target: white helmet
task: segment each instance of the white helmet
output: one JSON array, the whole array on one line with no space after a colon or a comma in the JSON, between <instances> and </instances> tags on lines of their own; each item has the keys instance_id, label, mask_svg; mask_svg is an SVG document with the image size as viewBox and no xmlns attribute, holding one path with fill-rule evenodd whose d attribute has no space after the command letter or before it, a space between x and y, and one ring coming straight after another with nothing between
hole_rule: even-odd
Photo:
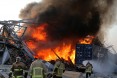
<instances>
[{"instance_id":1,"label":"white helmet","mask_svg":"<svg viewBox=\"0 0 117 78\"><path fill-rule=\"evenodd\" d=\"M21 61L21 57L16 57L16 62Z\"/></svg>"}]
</instances>

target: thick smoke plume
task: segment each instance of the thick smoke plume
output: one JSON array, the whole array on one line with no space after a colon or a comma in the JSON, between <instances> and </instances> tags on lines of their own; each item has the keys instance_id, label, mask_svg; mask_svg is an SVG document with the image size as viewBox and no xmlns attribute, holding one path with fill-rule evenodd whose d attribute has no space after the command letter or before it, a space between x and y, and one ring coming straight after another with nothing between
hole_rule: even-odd
<instances>
[{"instance_id":1,"label":"thick smoke plume","mask_svg":"<svg viewBox=\"0 0 117 78\"><path fill-rule=\"evenodd\" d=\"M70 40L72 39L76 39L84 37L88 35L92 35L97 36L97 35L101 30L102 27L100 27L104 24L105 20L111 19L110 18L111 14L113 14L113 13L109 11L112 10L112 7L114 0L44 0L40 3L36 3L36 2L28 4L25 8L21 10L20 17L20 18L25 19L35 19L35 23L36 22L40 24L46 23L47 25L44 30L46 31L47 35L47 39L57 41L68 39ZM28 33L27 36L28 37L30 37ZM41 25L36 25L39 26ZM103 30L102 33L103 35ZM33 26L32 27L33 29Z\"/></svg>"}]
</instances>

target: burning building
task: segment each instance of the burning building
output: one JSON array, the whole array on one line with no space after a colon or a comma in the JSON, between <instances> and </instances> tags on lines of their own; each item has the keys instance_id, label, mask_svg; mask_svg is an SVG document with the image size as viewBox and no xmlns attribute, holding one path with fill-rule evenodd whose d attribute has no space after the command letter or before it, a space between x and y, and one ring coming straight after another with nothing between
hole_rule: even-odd
<instances>
[{"instance_id":1,"label":"burning building","mask_svg":"<svg viewBox=\"0 0 117 78\"><path fill-rule=\"evenodd\" d=\"M108 18L114 13L109 11L112 11L114 0L91 0L89 1L83 0L44 0L42 2L38 3L35 2L33 3L28 4L25 8L21 10L20 17L23 19L31 19L33 18L36 23L39 23L35 25L28 25L28 28L26 33L23 39L31 50L35 53L34 57L40 57L48 61L57 59L57 58L53 52L52 49L61 57L65 59L67 61L69 57L74 63L75 55L75 46L77 43L86 44L90 44L92 43L100 45L103 44L103 38L102 34L104 34L104 31L101 31L105 28L108 28L103 24L107 23L108 19L106 18ZM98 37L101 41L101 43L100 42L96 37ZM87 36L90 36L90 38L87 38ZM97 41L92 41L95 40Z\"/></svg>"}]
</instances>

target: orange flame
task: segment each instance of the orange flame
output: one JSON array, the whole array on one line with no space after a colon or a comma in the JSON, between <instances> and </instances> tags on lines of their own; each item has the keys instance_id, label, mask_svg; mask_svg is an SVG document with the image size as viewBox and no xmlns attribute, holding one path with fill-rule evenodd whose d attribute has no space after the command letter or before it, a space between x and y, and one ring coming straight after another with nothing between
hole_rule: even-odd
<instances>
[{"instance_id":1,"label":"orange flame","mask_svg":"<svg viewBox=\"0 0 117 78\"><path fill-rule=\"evenodd\" d=\"M88 36L79 40L79 43L82 44L91 44L94 38L94 36L92 36L88 35Z\"/></svg>"},{"instance_id":2,"label":"orange flame","mask_svg":"<svg viewBox=\"0 0 117 78\"><path fill-rule=\"evenodd\" d=\"M31 41L27 41L27 43L28 47L32 50L36 49L36 45L34 43L36 42L34 42L30 40Z\"/></svg>"},{"instance_id":3,"label":"orange flame","mask_svg":"<svg viewBox=\"0 0 117 78\"><path fill-rule=\"evenodd\" d=\"M46 39L46 33L44 31L44 27L42 26L38 27L37 27L36 31L33 31L32 37L38 40L40 40L45 41Z\"/></svg>"},{"instance_id":4,"label":"orange flame","mask_svg":"<svg viewBox=\"0 0 117 78\"><path fill-rule=\"evenodd\" d=\"M59 57L65 59L65 60L69 60L69 57L74 64L75 62L75 46L74 49L72 43L70 43L70 42L66 44L67 43L63 43L55 47L42 49L40 50L37 49L39 48L38 45L32 40L28 40L30 41L26 41L26 42L28 46L32 51L37 51L35 53L37 54L33 57L40 57L47 61L54 60L58 59L57 58L57 57L52 50L53 49ZM44 29L46 28L44 27L48 25L46 24L41 24L43 25L33 28L28 29L31 31L31 34L30 34L32 38L36 39L36 41L41 41L39 40L44 41L46 42L47 40L47 35ZM80 44L91 44L94 37L92 36L89 37L88 35L86 38L82 39L79 40Z\"/></svg>"},{"instance_id":5,"label":"orange flame","mask_svg":"<svg viewBox=\"0 0 117 78\"><path fill-rule=\"evenodd\" d=\"M58 45L55 49L54 47L54 50L59 57L64 59L67 60L68 60L69 57L71 59L74 64L75 62L75 49L72 49L72 48L71 44L66 44L68 45L63 44L59 46ZM46 48L48 49L44 49L37 51L35 56L33 56L37 58L40 57L45 60L47 61L54 60L58 59L58 58L54 53L52 50L52 48ZM33 41L28 41L27 43L29 48L32 50L36 49L37 48Z\"/></svg>"},{"instance_id":6,"label":"orange flame","mask_svg":"<svg viewBox=\"0 0 117 78\"><path fill-rule=\"evenodd\" d=\"M54 50L60 58L62 58L66 60L68 60L68 57L70 57L70 58L74 64L75 52L74 48L72 51L70 43L69 45L64 45L64 44L61 46L59 46L54 49ZM52 60L56 60L58 58L51 49L43 49L45 50L38 51L38 52L37 56L40 57L41 56L44 60L48 61Z\"/></svg>"},{"instance_id":7,"label":"orange flame","mask_svg":"<svg viewBox=\"0 0 117 78\"><path fill-rule=\"evenodd\" d=\"M30 31L31 31L30 36L31 34L32 38L38 41L45 41L46 39L46 33L44 29L46 25L47 27L47 24L43 24L39 26L35 26L34 28L30 28L30 26L27 33Z\"/></svg>"}]
</instances>

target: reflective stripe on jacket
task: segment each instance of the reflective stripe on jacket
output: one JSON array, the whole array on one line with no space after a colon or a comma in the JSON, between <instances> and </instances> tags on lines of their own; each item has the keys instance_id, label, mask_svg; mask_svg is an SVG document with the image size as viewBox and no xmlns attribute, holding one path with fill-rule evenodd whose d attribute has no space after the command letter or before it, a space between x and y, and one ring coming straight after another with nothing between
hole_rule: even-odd
<instances>
[{"instance_id":1,"label":"reflective stripe on jacket","mask_svg":"<svg viewBox=\"0 0 117 78\"><path fill-rule=\"evenodd\" d=\"M86 74L87 72L90 73L92 72L92 67L90 66L86 68Z\"/></svg>"},{"instance_id":2,"label":"reflective stripe on jacket","mask_svg":"<svg viewBox=\"0 0 117 78\"><path fill-rule=\"evenodd\" d=\"M60 61L56 62L54 69L55 75L59 77L62 77L62 75L65 69L65 65L61 62Z\"/></svg>"},{"instance_id":3,"label":"reflective stripe on jacket","mask_svg":"<svg viewBox=\"0 0 117 78\"><path fill-rule=\"evenodd\" d=\"M43 68L39 67L34 67L33 70L32 74L32 78L43 78L44 74Z\"/></svg>"},{"instance_id":4,"label":"reflective stripe on jacket","mask_svg":"<svg viewBox=\"0 0 117 78\"><path fill-rule=\"evenodd\" d=\"M23 74L23 69L14 69L13 75L16 76L22 76Z\"/></svg>"},{"instance_id":5,"label":"reflective stripe on jacket","mask_svg":"<svg viewBox=\"0 0 117 78\"><path fill-rule=\"evenodd\" d=\"M64 69L62 68L58 68L58 70L56 74L56 76L61 77L62 77L62 76Z\"/></svg>"},{"instance_id":6,"label":"reflective stripe on jacket","mask_svg":"<svg viewBox=\"0 0 117 78\"><path fill-rule=\"evenodd\" d=\"M25 78L22 76L14 76L11 78Z\"/></svg>"}]
</instances>

